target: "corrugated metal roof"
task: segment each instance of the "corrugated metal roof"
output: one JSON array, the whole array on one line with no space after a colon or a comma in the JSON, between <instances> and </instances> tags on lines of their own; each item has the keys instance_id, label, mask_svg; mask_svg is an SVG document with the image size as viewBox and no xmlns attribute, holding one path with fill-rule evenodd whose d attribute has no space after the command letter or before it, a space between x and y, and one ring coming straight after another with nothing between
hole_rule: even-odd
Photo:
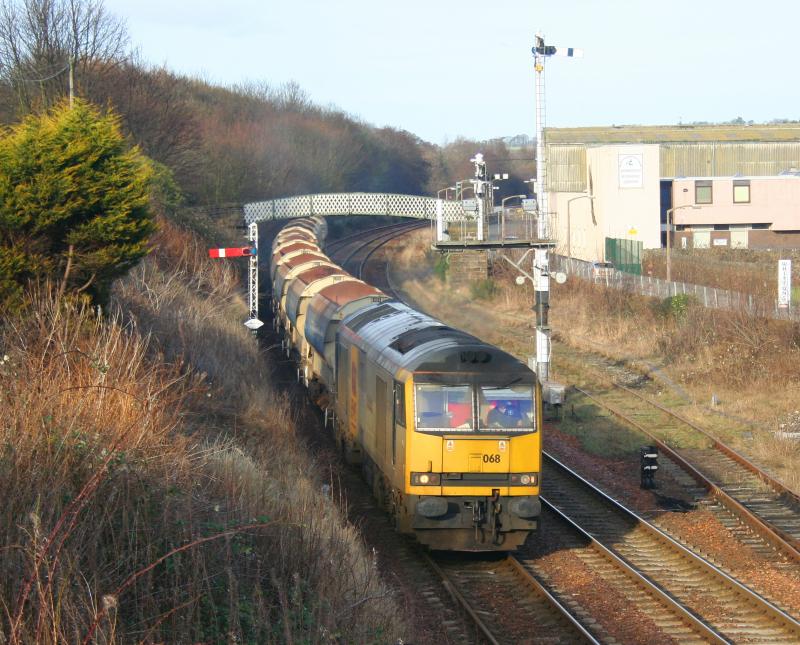
<instances>
[{"instance_id":1,"label":"corrugated metal roof","mask_svg":"<svg viewBox=\"0 0 800 645\"><path fill-rule=\"evenodd\" d=\"M800 168L800 141L770 142L741 142L737 143L714 141L692 143L682 142L661 143L659 147L660 178L690 177L775 176L794 168ZM588 188L586 178L586 149L601 144L597 143L577 144L552 144L547 145L547 189L552 192L585 192Z\"/></svg>"},{"instance_id":2,"label":"corrugated metal roof","mask_svg":"<svg viewBox=\"0 0 800 645\"><path fill-rule=\"evenodd\" d=\"M699 144L664 144L660 146L660 173L663 178L694 176L727 177L738 175L757 176L773 176L790 169L800 167L800 142L727 143L716 142Z\"/></svg>"},{"instance_id":3,"label":"corrugated metal roof","mask_svg":"<svg viewBox=\"0 0 800 645\"><path fill-rule=\"evenodd\" d=\"M588 144L631 143L694 142L711 141L745 142L759 142L800 141L800 124L785 124L781 125L722 125L704 126L700 125L660 126L626 126L567 128L547 128L544 132L545 144L571 143Z\"/></svg>"}]
</instances>

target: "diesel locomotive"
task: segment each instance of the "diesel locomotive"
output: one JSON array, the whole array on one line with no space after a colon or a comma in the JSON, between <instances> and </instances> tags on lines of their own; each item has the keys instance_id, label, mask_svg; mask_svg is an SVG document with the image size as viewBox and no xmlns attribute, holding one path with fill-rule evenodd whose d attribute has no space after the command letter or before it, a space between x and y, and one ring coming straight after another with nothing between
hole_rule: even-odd
<instances>
[{"instance_id":1,"label":"diesel locomotive","mask_svg":"<svg viewBox=\"0 0 800 645\"><path fill-rule=\"evenodd\" d=\"M374 494L391 515L399 531L410 534L433 549L472 551L513 550L537 527L541 508L539 498L541 466L541 396L535 375L525 364L499 349L420 312L353 277L330 260L320 246L327 229L322 218L305 218L286 225L274 239L270 264L275 318L288 352L296 356L301 380L334 421L335 437L347 462L360 465Z\"/></svg>"}]
</instances>

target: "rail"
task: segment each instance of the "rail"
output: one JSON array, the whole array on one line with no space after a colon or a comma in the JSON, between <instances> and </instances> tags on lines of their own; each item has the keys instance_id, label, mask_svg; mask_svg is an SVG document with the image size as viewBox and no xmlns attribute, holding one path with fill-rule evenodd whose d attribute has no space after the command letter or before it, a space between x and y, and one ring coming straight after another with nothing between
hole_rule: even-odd
<instances>
[{"instance_id":1,"label":"rail","mask_svg":"<svg viewBox=\"0 0 800 645\"><path fill-rule=\"evenodd\" d=\"M749 509L707 476L686 458L660 438L632 418L600 398L575 385L574 390L604 408L627 424L635 428L647 436L660 450L677 464L699 484L705 488L743 522L780 552L796 562L800 562L797 539ZM712 440L715 448L727 454L732 453L740 457L736 461L759 476L767 484L796 498L794 494L778 482L726 446L726 450L721 449L722 444L710 434L678 415L661 406L657 405L643 397L639 397L692 428ZM614 383L615 386L629 393L630 389Z\"/></svg>"},{"instance_id":2,"label":"rail","mask_svg":"<svg viewBox=\"0 0 800 645\"><path fill-rule=\"evenodd\" d=\"M736 603L737 613L721 611L715 619L703 618L694 608L691 613L715 633L725 640L725 632L732 628L759 631L770 625L783 631L775 641L795 643L800 634L800 622L760 595L650 523L549 454L543 451L543 462L554 469L549 471L549 482L553 481L557 473L565 476L562 487L568 482L587 492L593 499L584 512L577 499L560 488L563 499L558 504L543 493L542 500L555 506L574 521L573 513L582 514L591 521L593 528L581 527L642 573L682 606L688 601L694 604L685 577L678 576L673 579L671 570L658 564L667 561L664 556L654 557L654 550L639 540L633 540L626 548L624 539L610 537L606 533L613 534L614 517L630 522L654 541L651 545L660 544L681 561L689 565L703 578L706 585L714 584L718 602L723 602L723 588L729 592L730 601ZM559 504L567 499L574 508L566 510ZM650 572L645 572L635 560L640 560ZM641 552L642 558L633 556L633 551ZM711 592L710 586L705 590Z\"/></svg>"}]
</instances>

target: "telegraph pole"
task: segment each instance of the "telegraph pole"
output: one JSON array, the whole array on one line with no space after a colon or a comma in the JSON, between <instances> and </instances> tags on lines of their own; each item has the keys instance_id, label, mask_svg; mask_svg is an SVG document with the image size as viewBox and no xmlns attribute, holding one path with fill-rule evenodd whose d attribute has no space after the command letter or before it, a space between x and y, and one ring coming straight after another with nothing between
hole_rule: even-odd
<instances>
[{"instance_id":1,"label":"telegraph pole","mask_svg":"<svg viewBox=\"0 0 800 645\"><path fill-rule=\"evenodd\" d=\"M71 110L73 108L74 100L74 60L71 56L69 59L69 106Z\"/></svg>"},{"instance_id":2,"label":"telegraph pole","mask_svg":"<svg viewBox=\"0 0 800 645\"><path fill-rule=\"evenodd\" d=\"M543 132L545 125L545 99L544 68L546 59L551 56L582 57L583 51L579 49L547 46L541 33L535 35L535 45L532 49L536 79L536 174L535 189L538 209L537 228L537 237L541 240L547 240L551 237L547 190L546 185L546 164ZM536 371L540 382L549 381L550 345L550 330L548 322L549 296L549 262L547 246L538 246L534 250L533 273L534 277L536 324Z\"/></svg>"}]
</instances>

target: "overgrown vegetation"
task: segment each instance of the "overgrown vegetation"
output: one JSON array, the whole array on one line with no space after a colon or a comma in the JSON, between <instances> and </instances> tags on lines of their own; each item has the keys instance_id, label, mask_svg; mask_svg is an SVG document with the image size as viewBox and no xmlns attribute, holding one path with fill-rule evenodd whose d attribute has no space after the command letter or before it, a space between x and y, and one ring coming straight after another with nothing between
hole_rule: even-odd
<instances>
[{"instance_id":1,"label":"overgrown vegetation","mask_svg":"<svg viewBox=\"0 0 800 645\"><path fill-rule=\"evenodd\" d=\"M796 283L800 277L800 250L763 250L716 248L688 250L673 249L671 256L671 276L676 281L704 285L751 295L760 302L772 304L777 296L777 264L779 259L793 259L793 281ZM666 258L664 250L647 250L643 259L643 273L666 279Z\"/></svg>"},{"instance_id":2,"label":"overgrown vegetation","mask_svg":"<svg viewBox=\"0 0 800 645\"><path fill-rule=\"evenodd\" d=\"M445 253L439 253L433 268L434 273L439 280L443 283L446 282L449 269L449 254Z\"/></svg>"},{"instance_id":3,"label":"overgrown vegetation","mask_svg":"<svg viewBox=\"0 0 800 645\"><path fill-rule=\"evenodd\" d=\"M1 627L9 642L63 643L90 640L92 631L101 642L386 642L399 634L398 611L353 528L347 525L323 489L296 433L295 412L273 386L250 335L238 322L245 310L232 269L206 260L196 239L163 221L154 253L114 288L112 317L98 318L93 309L56 301L51 293L38 294L28 315L7 321L0 329L0 396L3 405L0 492L3 497L3 548L0 554L0 596L5 608Z\"/></svg>"},{"instance_id":4,"label":"overgrown vegetation","mask_svg":"<svg viewBox=\"0 0 800 645\"><path fill-rule=\"evenodd\" d=\"M491 300L497 292L497 285L494 280L490 278L477 280L470 283L470 292L473 299L482 300Z\"/></svg>"},{"instance_id":5,"label":"overgrown vegetation","mask_svg":"<svg viewBox=\"0 0 800 645\"><path fill-rule=\"evenodd\" d=\"M155 228L149 206L153 171L150 163L138 150L127 145L120 132L117 117L112 113L104 114L84 101L76 100L73 107L63 102L46 114L29 116L19 125L0 137L0 307L7 310L20 308L25 285L32 280L58 280L61 294L88 293L104 304L111 281L125 273L147 253L147 240Z\"/></svg>"}]
</instances>

